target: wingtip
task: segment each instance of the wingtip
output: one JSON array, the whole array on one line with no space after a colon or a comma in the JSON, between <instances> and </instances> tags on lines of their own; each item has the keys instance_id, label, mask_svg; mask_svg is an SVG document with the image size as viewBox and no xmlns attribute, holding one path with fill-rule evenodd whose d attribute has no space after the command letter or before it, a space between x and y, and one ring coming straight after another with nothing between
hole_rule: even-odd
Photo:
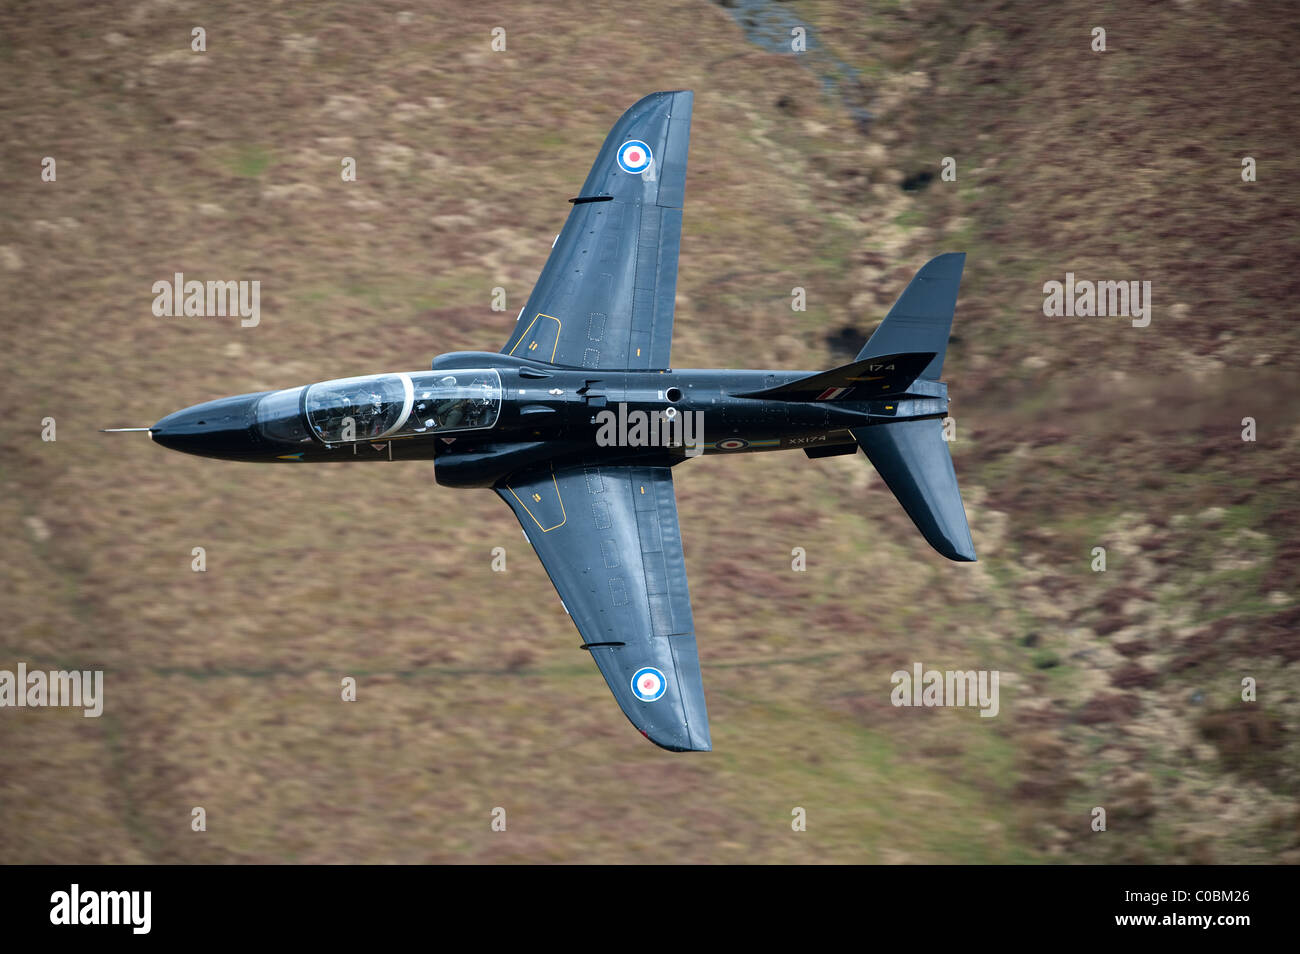
<instances>
[{"instance_id":1,"label":"wingtip","mask_svg":"<svg viewBox=\"0 0 1300 954\"><path fill-rule=\"evenodd\" d=\"M681 97L689 101L687 105L693 105L693 90L687 89L668 89L649 93L637 100L628 110L631 111L642 105L660 100L666 97L676 98ZM671 105L670 109L680 105L679 103Z\"/></svg>"},{"instance_id":2,"label":"wingtip","mask_svg":"<svg viewBox=\"0 0 1300 954\"><path fill-rule=\"evenodd\" d=\"M936 550L948 559L954 562L977 562L978 558L972 542L968 535L966 541L962 543L956 543L950 539L943 542L944 546L935 546Z\"/></svg>"},{"instance_id":3,"label":"wingtip","mask_svg":"<svg viewBox=\"0 0 1300 954\"><path fill-rule=\"evenodd\" d=\"M963 251L943 253L934 257L923 266L918 274L928 278L960 277L967 254Z\"/></svg>"},{"instance_id":4,"label":"wingtip","mask_svg":"<svg viewBox=\"0 0 1300 954\"><path fill-rule=\"evenodd\" d=\"M649 740L659 747L665 750L677 753L690 752L707 752L712 751L712 747L711 743L707 742L701 744L693 743L687 746L660 743L652 738Z\"/></svg>"},{"instance_id":5,"label":"wingtip","mask_svg":"<svg viewBox=\"0 0 1300 954\"><path fill-rule=\"evenodd\" d=\"M683 725L685 740L678 737L662 740L657 738L644 728L639 729L642 735L658 747L667 751L676 752L705 752L712 751L711 737L707 732L702 738L698 738L696 734L691 732L689 726Z\"/></svg>"}]
</instances>

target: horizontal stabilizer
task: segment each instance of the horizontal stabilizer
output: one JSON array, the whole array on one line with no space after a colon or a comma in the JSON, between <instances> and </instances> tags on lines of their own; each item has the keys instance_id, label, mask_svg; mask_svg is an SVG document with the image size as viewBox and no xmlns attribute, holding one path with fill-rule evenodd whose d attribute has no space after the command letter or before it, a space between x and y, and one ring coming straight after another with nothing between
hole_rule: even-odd
<instances>
[{"instance_id":1,"label":"horizontal stabilizer","mask_svg":"<svg viewBox=\"0 0 1300 954\"><path fill-rule=\"evenodd\" d=\"M785 401L859 401L903 393L922 371L935 357L935 353L901 353L869 358L768 389L737 395L741 397Z\"/></svg>"},{"instance_id":2,"label":"horizontal stabilizer","mask_svg":"<svg viewBox=\"0 0 1300 954\"><path fill-rule=\"evenodd\" d=\"M946 253L931 260L920 269L858 355L859 361L877 356L905 352L932 352L932 359L919 376L928 380L936 380L940 378L965 260L965 253Z\"/></svg>"},{"instance_id":3,"label":"horizontal stabilizer","mask_svg":"<svg viewBox=\"0 0 1300 954\"><path fill-rule=\"evenodd\" d=\"M968 562L977 560L949 449L942 435L942 422L937 419L917 419L852 429L852 433L873 465L925 538L935 550L951 560Z\"/></svg>"}]
</instances>

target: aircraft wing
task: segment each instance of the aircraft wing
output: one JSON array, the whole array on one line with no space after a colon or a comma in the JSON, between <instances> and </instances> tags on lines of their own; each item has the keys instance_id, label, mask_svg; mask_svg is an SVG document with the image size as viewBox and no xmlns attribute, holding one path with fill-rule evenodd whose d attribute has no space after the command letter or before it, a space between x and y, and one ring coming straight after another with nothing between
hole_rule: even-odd
<instances>
[{"instance_id":1,"label":"aircraft wing","mask_svg":"<svg viewBox=\"0 0 1300 954\"><path fill-rule=\"evenodd\" d=\"M669 361L693 93L689 91L654 92L631 107L612 128L578 196L548 260L502 352L561 365L590 368L655 370L669 368Z\"/></svg>"},{"instance_id":2,"label":"aircraft wing","mask_svg":"<svg viewBox=\"0 0 1300 954\"><path fill-rule=\"evenodd\" d=\"M548 464L512 475L496 492L512 507L591 654L628 719L653 743L674 751L708 751L711 743L671 475L668 467L630 466L576 466L555 470Z\"/></svg>"}]
</instances>

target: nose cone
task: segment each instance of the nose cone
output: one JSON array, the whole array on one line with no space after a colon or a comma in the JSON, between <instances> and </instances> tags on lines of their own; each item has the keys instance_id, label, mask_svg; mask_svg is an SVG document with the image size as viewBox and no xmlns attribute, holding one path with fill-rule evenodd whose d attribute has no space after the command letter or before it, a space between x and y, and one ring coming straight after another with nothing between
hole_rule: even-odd
<instances>
[{"instance_id":1,"label":"nose cone","mask_svg":"<svg viewBox=\"0 0 1300 954\"><path fill-rule=\"evenodd\" d=\"M151 438L156 442L171 449L201 456L228 459L245 459L256 456L257 446L252 427L257 401L266 391L207 402L189 407L166 416L150 429Z\"/></svg>"}]
</instances>

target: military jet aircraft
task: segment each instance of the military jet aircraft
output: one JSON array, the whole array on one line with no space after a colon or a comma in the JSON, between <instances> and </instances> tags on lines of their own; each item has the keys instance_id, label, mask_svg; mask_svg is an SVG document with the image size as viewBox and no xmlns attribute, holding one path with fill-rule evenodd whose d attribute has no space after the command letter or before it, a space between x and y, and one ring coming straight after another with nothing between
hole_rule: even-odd
<instances>
[{"instance_id":1,"label":"military jet aircraft","mask_svg":"<svg viewBox=\"0 0 1300 954\"><path fill-rule=\"evenodd\" d=\"M825 371L672 369L670 351L693 93L670 91L651 94L631 107L611 128L541 274L500 353L464 352L438 355L429 371L374 374L222 399L179 410L147 429L154 442L176 450L222 459L290 463L433 460L435 480L444 486L491 488L512 508L625 715L649 740L674 752L712 749L671 470L693 456L795 449L813 459L854 453L861 448L929 543L951 561L974 561L975 553L941 422L948 409L947 386L940 380L965 254L945 254L925 263L851 364Z\"/></svg>"}]
</instances>

